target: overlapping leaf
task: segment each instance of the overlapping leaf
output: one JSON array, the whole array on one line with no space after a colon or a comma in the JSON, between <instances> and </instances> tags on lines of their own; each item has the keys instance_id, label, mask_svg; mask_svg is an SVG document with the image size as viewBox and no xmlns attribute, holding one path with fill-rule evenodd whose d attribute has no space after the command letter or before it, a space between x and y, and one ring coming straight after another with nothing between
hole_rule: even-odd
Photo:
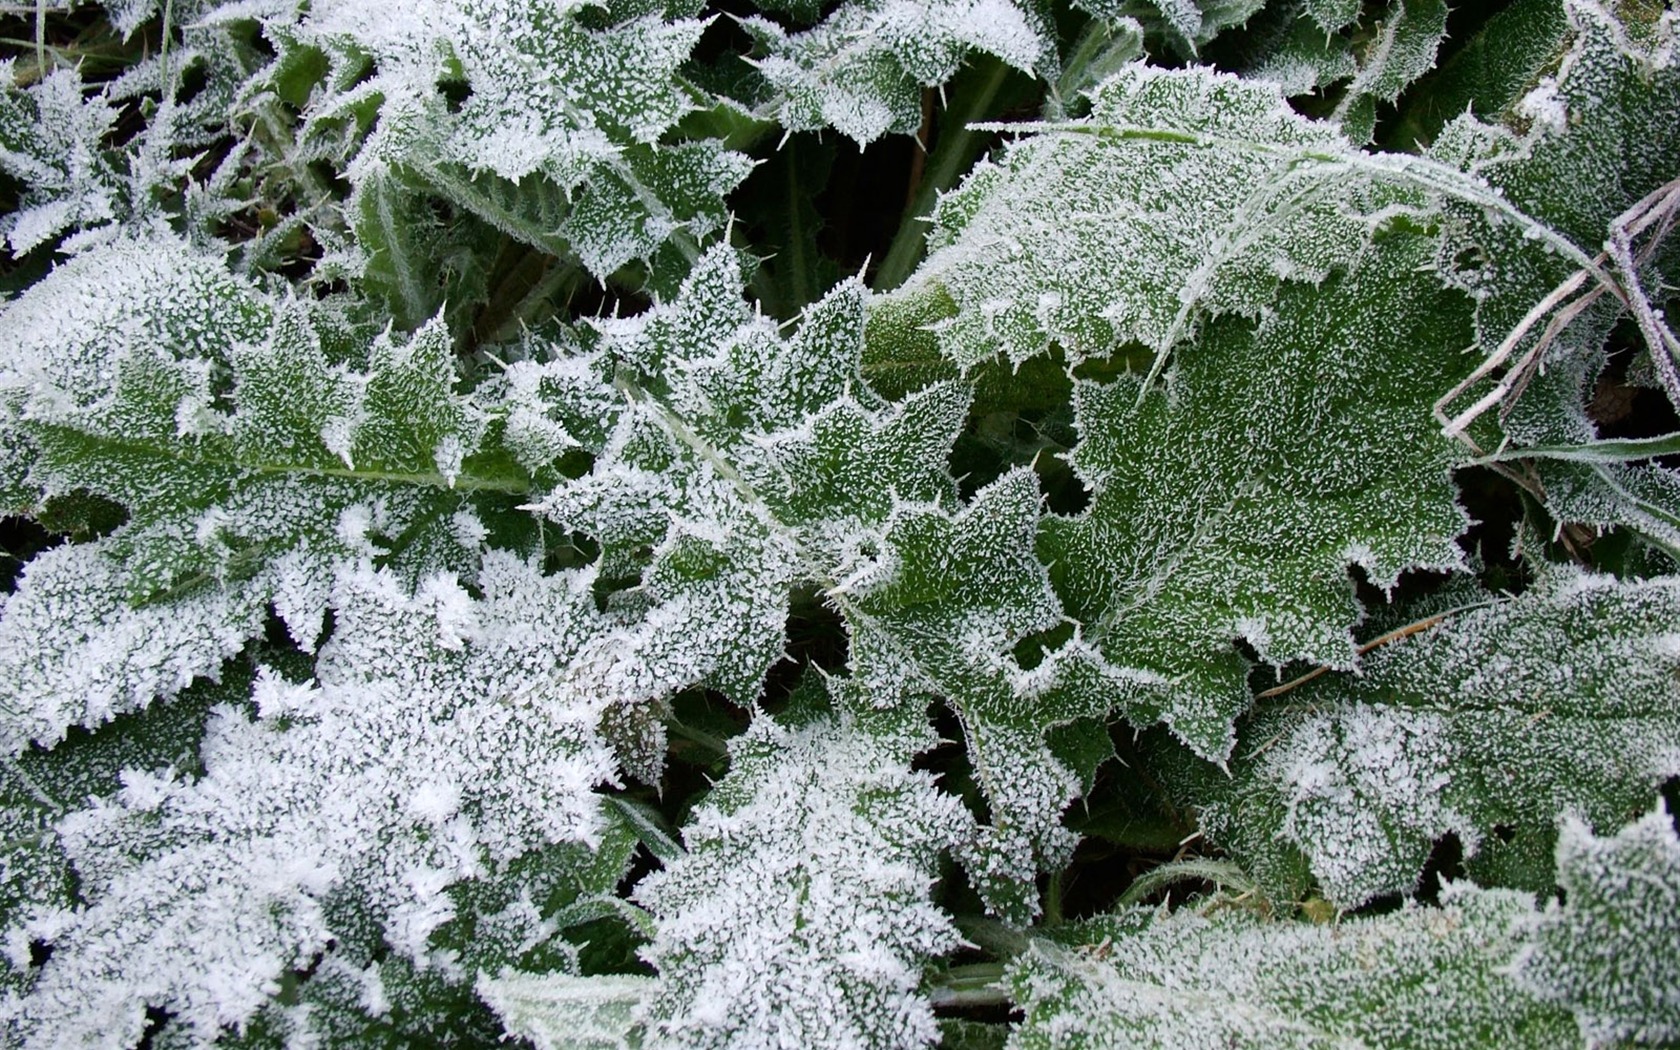
<instances>
[{"instance_id":1,"label":"overlapping leaf","mask_svg":"<svg viewBox=\"0 0 1680 1050\"><path fill-rule=\"evenodd\" d=\"M1662 307L1680 273L1672 245L1664 246L1672 222L1636 205L1680 176L1680 136L1670 115L1680 103L1680 69L1674 57L1680 25L1672 11L1649 18L1615 14L1596 2L1564 3L1570 30L1568 46L1551 72L1510 104L1521 135L1465 117L1448 126L1433 149L1438 156L1464 166L1559 238L1547 251L1533 251L1533 228L1490 222L1483 213L1454 211L1448 244L1453 260L1442 271L1477 295L1480 343L1485 353L1503 352L1503 365L1444 408L1456 417L1499 403L1511 459L1524 448L1589 445L1601 436L1587 409L1610 349L1613 327L1629 314L1620 299L1656 312L1638 340L1657 356L1658 375L1672 369L1673 347L1663 345ZM1557 520L1593 526L1630 528L1672 552L1680 551L1680 480L1669 466L1590 455L1571 459L1540 457L1528 467L1533 485ZM1627 237L1632 275L1599 250L1620 236ZM1680 397L1680 379L1664 384Z\"/></svg>"},{"instance_id":2,"label":"overlapping leaf","mask_svg":"<svg viewBox=\"0 0 1680 1050\"><path fill-rule=\"evenodd\" d=\"M1147 691L1160 685L1146 674L1105 671L1085 648L1075 643L1029 674L1010 655L1024 638L1062 625L1062 607L1032 549L1041 514L1036 477L1017 469L987 487L956 515L935 508L908 506L896 513L886 529L880 561L843 586L837 600L849 623L853 672L881 697L937 697L949 703L961 722L965 745L992 818L977 842L962 849L970 877L990 907L1018 922L1030 921L1038 909L1035 874L1065 866L1077 839L1060 824L1061 811L1080 789L1080 776L1045 740L1046 731L1082 718L1103 718L1117 690Z\"/></svg>"},{"instance_id":3,"label":"overlapping leaf","mask_svg":"<svg viewBox=\"0 0 1680 1050\"><path fill-rule=\"evenodd\" d=\"M1027 137L971 173L962 187L939 202L928 260L895 299L936 303L939 347L965 369L1000 353L1015 363L1059 345L1072 360L1109 357L1135 341L1164 354L1211 314L1260 311L1283 279L1318 280L1357 254L1370 226L1360 214L1378 206L1369 182L1342 169L1348 150L1336 127L1303 119L1288 108L1275 87L1197 68L1171 71L1135 63L1102 83L1092 92L1090 116L1070 123L1020 127Z\"/></svg>"},{"instance_id":4,"label":"overlapping leaf","mask_svg":"<svg viewBox=\"0 0 1680 1050\"><path fill-rule=\"evenodd\" d=\"M781 657L789 591L802 580L830 584L868 560L870 537L901 499L950 504L956 495L944 461L967 406L967 393L954 383L932 387L897 405L883 404L857 377L863 322L862 286L849 281L809 310L795 338L786 341L742 299L739 260L721 247L705 255L674 300L634 319L600 323L599 353L607 356L623 395L609 435L589 474L558 484L535 508L566 529L582 532L601 544L603 572L626 583L608 602L638 620L638 610L664 605L707 610L696 621L662 612L645 618L649 630L633 642L641 662L617 660L660 683L667 673L706 683L747 705L757 699L766 669ZM661 693L633 679L609 684L624 704L652 699Z\"/></svg>"},{"instance_id":5,"label":"overlapping leaf","mask_svg":"<svg viewBox=\"0 0 1680 1050\"><path fill-rule=\"evenodd\" d=\"M1236 908L1201 916L1186 908L1167 916L1139 908L1089 922L1058 946L1040 942L1011 967L1010 985L1026 1016L1008 1044L1012 1050L1048 1050L1053 1047L1265 1048L1396 1047L1573 1047L1579 1045L1571 1015L1526 993L1505 967L1519 945L1518 926L1533 915L1532 899L1523 894L1463 887L1443 894L1442 907L1419 907L1327 925L1264 921Z\"/></svg>"},{"instance_id":6,"label":"overlapping leaf","mask_svg":"<svg viewBox=\"0 0 1680 1050\"><path fill-rule=\"evenodd\" d=\"M849 0L815 27L790 34L766 18L751 18L742 22L765 54L754 63L774 92L762 107L790 132L831 126L864 145L888 133L915 134L922 123L921 89L946 83L971 52L990 53L1021 72L1054 77L1056 56L1052 30L1038 10L1014 0L939 0L931 3L908 0Z\"/></svg>"},{"instance_id":7,"label":"overlapping leaf","mask_svg":"<svg viewBox=\"0 0 1680 1050\"><path fill-rule=\"evenodd\" d=\"M1233 719L1249 705L1248 663L1232 643L1241 637L1269 664L1301 659L1347 669L1355 660L1351 629L1362 616L1347 573L1354 566L1385 588L1413 566L1449 569L1462 563L1454 539L1466 526L1449 473L1462 454L1433 425L1428 407L1441 379L1466 367L1457 351L1469 334L1469 304L1421 269L1434 251L1429 238L1398 231L1381 237L1354 271L1316 286L1290 284L1256 326L1232 317L1212 323L1194 344L1181 348L1165 385L1140 394L1136 378L1078 385L1075 395L1081 438L1071 463L1093 492L1091 506L1080 515L1048 519L1039 545L1068 611L1111 664L1151 671L1172 683L1167 693L1115 697L1127 717L1144 724L1161 718L1200 755L1223 762L1234 742Z\"/></svg>"},{"instance_id":8,"label":"overlapping leaf","mask_svg":"<svg viewBox=\"0 0 1680 1050\"><path fill-rule=\"evenodd\" d=\"M1357 44L1347 35L1336 35L1334 24L1342 15L1325 10L1329 5L1308 5L1282 42L1263 56L1252 75L1277 82L1291 97L1317 92L1346 81L1330 117L1341 123L1348 138L1359 145L1372 140L1378 104L1393 105L1407 87L1435 67L1436 53L1447 32L1447 6L1439 0L1395 0Z\"/></svg>"},{"instance_id":9,"label":"overlapping leaf","mask_svg":"<svg viewBox=\"0 0 1680 1050\"><path fill-rule=\"evenodd\" d=\"M1245 726L1228 783L1201 782L1201 823L1208 836L1232 849L1277 894L1297 896L1309 871L1329 901L1350 908L1386 893L1413 893L1436 839L1455 834L1471 875L1494 884L1549 889L1555 822L1566 812L1601 825L1618 822L1668 777L1680 774L1680 703L1675 700L1680 664L1673 642L1680 619L1680 582L1671 577L1631 583L1563 571L1520 597L1453 613L1435 627L1380 647L1364 658L1358 674L1325 677L1267 702Z\"/></svg>"},{"instance_id":10,"label":"overlapping leaf","mask_svg":"<svg viewBox=\"0 0 1680 1050\"><path fill-rule=\"evenodd\" d=\"M455 373L447 335L435 326L404 342L386 334L364 351L332 345L301 304L277 305L216 262L167 237L115 244L77 256L8 307L0 321L8 346L0 381L8 437L31 452L22 484L33 500L87 492L120 505L127 522L98 545L69 548L32 563L0 629L8 700L16 715L6 739L55 741L70 723L93 725L208 673L261 627L264 603L272 601L302 645L312 646L320 629L335 558L393 554L411 575L471 565L484 536L470 500L488 491L508 502L527 482L506 460L469 467L485 425L483 412L453 389ZM127 611L128 602L183 596L177 606Z\"/></svg>"},{"instance_id":11,"label":"overlapping leaf","mask_svg":"<svg viewBox=\"0 0 1680 1050\"><path fill-rule=\"evenodd\" d=\"M481 991L514 1028L543 1046L774 1047L823 1044L876 1048L928 1046L937 1035L931 1009L918 992L925 963L961 943L949 919L926 898L942 852L967 839L970 819L957 799L936 790L927 774L907 771L901 756L906 739L889 724L901 720L864 707L830 712L803 710L784 725L762 715L731 746L731 771L713 790L684 833L687 851L641 882L635 895L652 913L658 932L644 954L658 970L658 979L540 977L510 972L480 980ZM911 736L928 737L925 724Z\"/></svg>"},{"instance_id":12,"label":"overlapping leaf","mask_svg":"<svg viewBox=\"0 0 1680 1050\"><path fill-rule=\"evenodd\" d=\"M1663 806L1611 836L1597 837L1582 820L1572 817L1564 823L1557 850L1558 881L1565 894L1564 903L1552 902L1530 929L1513 971L1516 982L1537 998L1566 1006L1576 1013L1582 1035L1592 1046L1628 1042L1656 1044L1680 1039L1680 959L1672 949L1680 935L1680 842L1667 806Z\"/></svg>"},{"instance_id":13,"label":"overlapping leaf","mask_svg":"<svg viewBox=\"0 0 1680 1050\"><path fill-rule=\"evenodd\" d=\"M1151 34L1167 37L1175 49L1192 55L1224 30L1241 25L1264 6L1264 0L1075 0L1074 6L1087 11L1098 18L1115 23L1132 19Z\"/></svg>"}]
</instances>

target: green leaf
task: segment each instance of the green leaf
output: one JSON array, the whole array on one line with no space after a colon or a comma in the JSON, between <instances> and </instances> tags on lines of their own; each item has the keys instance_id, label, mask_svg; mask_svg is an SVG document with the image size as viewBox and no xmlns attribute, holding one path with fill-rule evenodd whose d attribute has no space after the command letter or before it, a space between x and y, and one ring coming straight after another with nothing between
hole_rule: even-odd
<instances>
[{"instance_id":1,"label":"green leaf","mask_svg":"<svg viewBox=\"0 0 1680 1050\"><path fill-rule=\"evenodd\" d=\"M1642 200L1680 176L1680 133L1668 115L1680 104L1680 67L1674 63L1674 19L1649 20L1630 10L1617 14L1594 2L1567 4L1571 41L1554 69L1509 107L1513 127L1490 127L1467 115L1448 125L1432 148L1436 157L1461 166L1543 227L1554 251L1535 251L1532 238L1540 229L1497 221L1483 212L1448 209L1442 273L1477 297L1478 342L1489 362L1440 405L1459 431L1464 421L1499 403L1502 427L1513 446L1577 444L1599 436L1585 412L1615 324L1629 302L1660 310L1667 288L1679 280L1674 253L1660 250L1664 227L1635 229L1648 215L1634 213ZM1616 507L1621 480L1650 470L1616 467L1590 471L1548 462L1539 466L1537 493L1558 485L1595 491L1599 503ZM1670 348L1651 346L1671 399L1680 399ZM1598 249L1624 237L1629 241L1630 271ZM1579 520L1589 524L1627 524L1638 512L1631 508L1619 521L1613 512Z\"/></svg>"},{"instance_id":2,"label":"green leaf","mask_svg":"<svg viewBox=\"0 0 1680 1050\"><path fill-rule=\"evenodd\" d=\"M1052 29L1033 7L1008 0L912 2L908 0L849 0L815 27L790 34L766 18L749 18L742 22L764 55L754 63L773 91L761 110L790 131L816 130L831 126L864 146L887 133L915 134L922 123L922 88L945 84L973 51L988 54L1025 73L1053 77L1057 63Z\"/></svg>"},{"instance_id":3,"label":"green leaf","mask_svg":"<svg viewBox=\"0 0 1680 1050\"><path fill-rule=\"evenodd\" d=\"M1592 1046L1626 1042L1656 1044L1680 1039L1680 959L1672 949L1680 933L1680 842L1666 805L1608 837L1596 837L1585 822L1573 816L1564 822L1557 848L1558 882L1566 897L1561 904L1554 900L1531 926L1512 973L1517 984L1540 1000L1563 1005L1575 1011L1582 1035Z\"/></svg>"},{"instance_id":4,"label":"green leaf","mask_svg":"<svg viewBox=\"0 0 1680 1050\"><path fill-rule=\"evenodd\" d=\"M939 348L965 370L1000 352L1015 364L1059 345L1072 362L1109 357L1138 341L1163 355L1209 317L1228 312L1255 314L1272 298L1282 278L1316 281L1358 253L1369 229L1360 213L1377 207L1368 181L1344 170L1347 148L1335 126L1308 121L1292 112L1273 85L1243 81L1202 68L1166 70L1134 63L1093 90L1090 115L1078 121L1004 128L1028 134L994 162L977 166L960 189L939 201L928 259L894 299L947 301L955 309L937 328Z\"/></svg>"},{"instance_id":5,"label":"green leaf","mask_svg":"<svg viewBox=\"0 0 1680 1050\"><path fill-rule=\"evenodd\" d=\"M1047 729L1106 712L1086 694L1051 689L1056 670L1044 666L1035 677L1022 670L1009 653L1025 637L1060 625L1063 612L1032 549L1040 517L1040 497L1033 473L1015 469L982 490L957 514L930 507L905 506L887 523L879 561L832 591L849 627L852 671L879 698L942 697L958 715L971 762L990 811L991 823L962 855L971 879L990 907L1018 921L1027 922L1038 909L1033 878L1039 869L1057 870L1066 863L1077 839L1059 824L1061 812L1080 787L1074 771L1054 754L1044 739Z\"/></svg>"},{"instance_id":6,"label":"green leaf","mask_svg":"<svg viewBox=\"0 0 1680 1050\"><path fill-rule=\"evenodd\" d=\"M788 729L761 715L731 746L731 767L683 832L688 853L642 881L635 894L655 915L660 932L646 954L661 974L658 993L641 1015L658 1046L735 1047L834 1044L884 1048L928 1046L938 1037L931 1007L917 991L926 960L953 950L962 942L948 919L926 896L941 854L968 835L969 818L958 800L936 790L928 774L906 770L892 734L877 738L867 718L841 713Z\"/></svg>"},{"instance_id":7,"label":"green leaf","mask_svg":"<svg viewBox=\"0 0 1680 1050\"><path fill-rule=\"evenodd\" d=\"M1317 23L1325 33L1333 33L1346 27L1358 18L1361 6L1358 0L1303 0L1302 6L1307 16Z\"/></svg>"},{"instance_id":8,"label":"green leaf","mask_svg":"<svg viewBox=\"0 0 1680 1050\"><path fill-rule=\"evenodd\" d=\"M1135 377L1075 386L1080 440L1071 462L1093 494L1085 513L1047 518L1038 547L1072 619L1084 625L1084 638L1113 666L1145 671L1170 687L1113 696L1114 705L1137 725L1163 720L1198 754L1222 763L1234 743L1233 720L1249 706L1248 662L1232 644L1240 637L1273 666L1299 660L1350 670L1356 661L1351 629L1362 617L1347 571L1357 565L1377 586L1390 587L1410 568L1453 569L1463 564L1454 538L1467 526L1449 472L1463 457L1429 420L1429 406L1442 380L1466 367L1456 350L1468 338L1469 304L1422 270L1433 253L1431 238L1396 231L1379 239L1356 270L1316 285L1286 284L1257 325L1230 316L1210 323L1200 340L1180 348L1164 386L1144 391Z\"/></svg>"},{"instance_id":9,"label":"green leaf","mask_svg":"<svg viewBox=\"0 0 1680 1050\"><path fill-rule=\"evenodd\" d=\"M1428 75L1402 106L1399 126L1406 137L1425 143L1432 142L1445 124L1470 110L1484 121L1496 120L1537 83L1545 66L1555 60L1567 42L1568 24L1561 0L1518 0L1494 14L1476 33L1444 59L1435 72Z\"/></svg>"},{"instance_id":10,"label":"green leaf","mask_svg":"<svg viewBox=\"0 0 1680 1050\"><path fill-rule=\"evenodd\" d=\"M1152 38L1165 38L1172 51L1192 56L1224 30L1241 25L1264 6L1264 0L1074 0L1074 6L1112 23L1133 20Z\"/></svg>"},{"instance_id":11,"label":"green leaf","mask_svg":"<svg viewBox=\"0 0 1680 1050\"><path fill-rule=\"evenodd\" d=\"M272 602L301 646L313 648L327 604L334 558L384 556L415 578L442 568L473 569L485 531L476 511L510 503L530 482L499 454L478 455L487 416L470 397L457 392L453 350L442 325L430 324L406 342L385 333L364 349L345 348L322 315L301 303L276 304L214 261L169 238L111 244L76 256L7 307L0 324L11 349L0 385L15 430L34 453L28 483L49 496L78 490L113 500L127 511L127 522L96 545L62 549L32 566L3 626L9 700L20 719L8 741L55 741L69 724L93 725L183 687L260 632L266 603ZM180 601L123 615L126 601Z\"/></svg>"},{"instance_id":12,"label":"green leaf","mask_svg":"<svg viewBox=\"0 0 1680 1050\"><path fill-rule=\"evenodd\" d=\"M1447 33L1447 5L1441 0L1393 0L1393 5L1358 54L1358 69L1331 115L1342 122L1352 142L1367 143L1373 136L1376 103L1394 104L1409 85L1434 68L1437 50Z\"/></svg>"},{"instance_id":13,"label":"green leaf","mask_svg":"<svg viewBox=\"0 0 1680 1050\"><path fill-rule=\"evenodd\" d=\"M655 993L657 981L640 975L578 977L557 973L536 975L505 971L494 977L480 973L476 986L479 995L496 1010L510 1035L529 1039L538 1050L637 1050L642 1044L634 1017L637 1010Z\"/></svg>"},{"instance_id":14,"label":"green leaf","mask_svg":"<svg viewBox=\"0 0 1680 1050\"><path fill-rule=\"evenodd\" d=\"M1449 614L1438 624L1378 647L1362 659L1358 675L1327 675L1261 704L1243 730L1230 780L1199 797L1203 831L1230 849L1278 896L1298 897L1305 868L1331 903L1350 909L1382 894L1414 892L1435 840L1456 834L1472 877L1538 891L1550 886L1555 821L1570 812L1597 823L1617 821L1667 778L1680 773L1680 712L1671 699L1680 670L1671 632L1680 618L1680 580L1671 577L1627 582L1560 569L1518 598Z\"/></svg>"},{"instance_id":15,"label":"green leaf","mask_svg":"<svg viewBox=\"0 0 1680 1050\"><path fill-rule=\"evenodd\" d=\"M1397 912L1325 925L1266 921L1232 906L1202 915L1186 908L1170 915L1137 907L1060 932L1055 943L1040 939L1011 966L1010 982L1025 1017L1009 1042L1010 1050L1048 1050L1053 1047L1267 1048L1394 1047L1571 1047L1579 1045L1570 1015L1530 996L1504 969L1519 942L1514 930L1534 914L1527 895L1463 886L1444 893L1441 907L1408 906Z\"/></svg>"},{"instance_id":16,"label":"green leaf","mask_svg":"<svg viewBox=\"0 0 1680 1050\"><path fill-rule=\"evenodd\" d=\"M613 689L622 702L633 705L664 694L640 680L705 682L744 705L757 699L767 669L781 657L789 591L803 579L830 586L865 563L870 536L900 501L953 502L956 488L943 464L968 405L966 390L954 383L932 386L895 405L883 404L857 373L863 328L863 288L856 280L844 283L808 310L795 337L785 340L743 300L739 260L722 246L704 256L675 298L637 318L597 322L600 352L607 356L624 399L604 448L588 475L561 482L534 507L551 521L595 538L602 547L602 572L640 580L619 592L625 613L667 606L646 618L647 631L631 642L641 667Z\"/></svg>"}]
</instances>

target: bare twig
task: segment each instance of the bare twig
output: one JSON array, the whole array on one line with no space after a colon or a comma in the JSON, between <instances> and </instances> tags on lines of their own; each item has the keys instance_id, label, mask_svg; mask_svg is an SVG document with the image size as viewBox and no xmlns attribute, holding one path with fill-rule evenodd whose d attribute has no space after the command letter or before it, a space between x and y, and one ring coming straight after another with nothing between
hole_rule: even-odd
<instances>
[{"instance_id":1,"label":"bare twig","mask_svg":"<svg viewBox=\"0 0 1680 1050\"><path fill-rule=\"evenodd\" d=\"M1652 191L1610 223L1604 252L1567 278L1531 308L1493 352L1474 371L1434 404L1434 414L1446 435L1460 439L1478 453L1482 452L1466 434L1468 427L1495 405L1502 405L1500 414L1503 419L1528 385L1545 352L1569 324L1608 291L1633 313L1667 395L1680 409L1680 342L1647 297L1637 272L1673 229L1680 210L1680 179L1675 179ZM1491 390L1457 415L1448 417L1447 406L1503 366L1542 317L1549 321L1536 340ZM1617 280L1605 282L1603 264L1610 263ZM1633 241L1649 231L1650 235L1636 254ZM1592 287L1576 297L1589 278L1600 278Z\"/></svg>"},{"instance_id":2,"label":"bare twig","mask_svg":"<svg viewBox=\"0 0 1680 1050\"><path fill-rule=\"evenodd\" d=\"M1491 600L1458 606L1391 630L1358 647L1357 653L1362 656L1378 648L1425 631L1462 612L1494 604L1498 599ZM1317 667L1301 676L1257 694L1257 699L1270 699L1287 693L1329 672L1328 667Z\"/></svg>"}]
</instances>

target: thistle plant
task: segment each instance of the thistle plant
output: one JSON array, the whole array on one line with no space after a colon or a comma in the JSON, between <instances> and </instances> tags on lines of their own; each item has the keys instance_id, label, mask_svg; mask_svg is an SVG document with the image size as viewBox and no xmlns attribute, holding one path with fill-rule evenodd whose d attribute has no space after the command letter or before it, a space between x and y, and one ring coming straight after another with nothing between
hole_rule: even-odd
<instances>
[{"instance_id":1,"label":"thistle plant","mask_svg":"<svg viewBox=\"0 0 1680 1050\"><path fill-rule=\"evenodd\" d=\"M708 5L696 0L50 0L0 9L0 578L0 1016L5 1046L710 1048L1659 1046L1680 1042L1680 370L1680 10L1648 0L1523 0L1451 10L1438 0L778 0Z\"/></svg>"}]
</instances>

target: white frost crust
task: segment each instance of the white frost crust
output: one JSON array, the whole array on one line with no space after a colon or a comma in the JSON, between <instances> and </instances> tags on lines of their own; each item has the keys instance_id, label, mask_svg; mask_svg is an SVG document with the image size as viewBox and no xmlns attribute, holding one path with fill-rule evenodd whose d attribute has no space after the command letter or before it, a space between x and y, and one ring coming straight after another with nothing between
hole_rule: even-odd
<instances>
[{"instance_id":1,"label":"white frost crust","mask_svg":"<svg viewBox=\"0 0 1680 1050\"><path fill-rule=\"evenodd\" d=\"M344 889L355 894L383 924L392 947L421 967L450 965L428 953L427 937L454 913L446 888L547 843L594 843L601 827L595 786L614 780L615 762L593 731L603 702L593 693L564 687L552 672L597 626L586 575L546 576L509 554L491 554L476 580L484 596L476 601L451 577L430 577L412 594L387 573L345 564L339 572L332 599L336 628L318 657L316 682L293 685L266 671L255 685L256 718L232 708L217 709L202 741L202 777L130 770L121 793L68 816L58 827L88 905L71 915L40 917L53 952L29 995L7 1008L25 1046L130 1045L141 1033L146 1005L164 1006L201 1042L246 1021L274 994L283 971L304 964L334 936L319 907L324 894Z\"/></svg>"},{"instance_id":2,"label":"white frost crust","mask_svg":"<svg viewBox=\"0 0 1680 1050\"><path fill-rule=\"evenodd\" d=\"M167 603L130 608L122 565L111 556L107 542L60 545L33 558L14 592L0 603L0 750L13 755L31 743L55 745L72 725L96 726L186 688L196 677L216 675L223 661L237 653L249 639L261 634L264 616L260 581L204 589Z\"/></svg>"},{"instance_id":3,"label":"white frost crust","mask_svg":"<svg viewBox=\"0 0 1680 1050\"><path fill-rule=\"evenodd\" d=\"M760 1050L797 1046L896 1048L930 1046L939 1036L930 1007L917 991L924 962L961 944L948 918L926 899L941 853L967 834L969 820L958 799L936 791L927 775L900 768L893 748L845 719L823 718L793 730L760 716L732 749L733 769L684 832L688 853L642 881L636 896L655 913L660 930L646 957L660 970L661 991L642 1013L658 1046Z\"/></svg>"}]
</instances>

